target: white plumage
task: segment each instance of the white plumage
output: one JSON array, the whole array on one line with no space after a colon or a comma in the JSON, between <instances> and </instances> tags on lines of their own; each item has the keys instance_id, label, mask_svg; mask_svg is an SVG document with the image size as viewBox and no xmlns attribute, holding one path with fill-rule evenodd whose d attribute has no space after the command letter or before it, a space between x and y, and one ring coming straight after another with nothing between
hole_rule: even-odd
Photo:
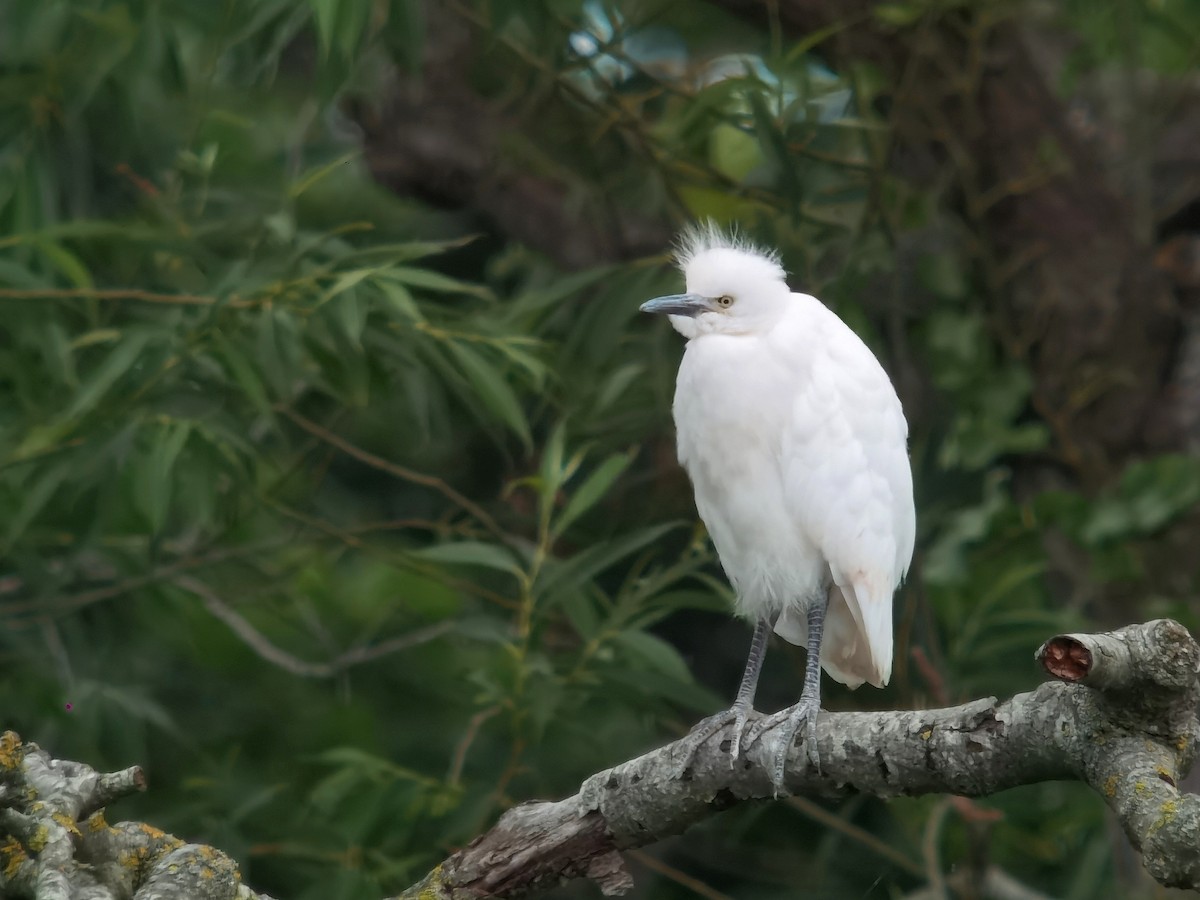
<instances>
[{"instance_id":1,"label":"white plumage","mask_svg":"<svg viewBox=\"0 0 1200 900\"><path fill-rule=\"evenodd\" d=\"M906 447L907 425L894 388L875 356L851 329L814 297L789 291L778 258L708 226L685 234L678 255L688 293L649 301L642 309L669 314L673 326L689 339L678 374L674 406L679 458L692 480L697 506L737 595L737 612L760 626L737 703L716 725L735 720L734 757L752 700L767 629L810 649L830 676L850 686L887 684L892 668L892 595L910 563L916 530L911 473ZM787 744L807 717L811 739L819 696L819 670L810 661L804 696ZM773 777L781 789L783 756Z\"/></svg>"}]
</instances>

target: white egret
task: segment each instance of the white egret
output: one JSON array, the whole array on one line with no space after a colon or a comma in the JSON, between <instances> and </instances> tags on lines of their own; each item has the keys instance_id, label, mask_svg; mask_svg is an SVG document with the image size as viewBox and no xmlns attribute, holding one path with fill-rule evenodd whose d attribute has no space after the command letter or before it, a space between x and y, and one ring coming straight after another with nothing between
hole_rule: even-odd
<instances>
[{"instance_id":1,"label":"white egret","mask_svg":"<svg viewBox=\"0 0 1200 900\"><path fill-rule=\"evenodd\" d=\"M782 792L787 753L802 725L809 759L818 765L815 725L820 701L820 668L853 689L866 681L880 688L888 682L892 666L892 596L909 565L914 545L915 517L906 420L890 378L867 346L840 318L812 296L789 291L779 257L708 225L684 233L676 259L686 281L686 293L646 301L641 311L668 315L672 326L689 340L678 372L673 408L679 459L691 477L697 506L737 597L736 612L755 623L747 665L733 708L693 728L689 761L699 743L732 722L731 764L753 738L745 733L770 630L808 650L801 700L786 718L770 777Z\"/></svg>"}]
</instances>

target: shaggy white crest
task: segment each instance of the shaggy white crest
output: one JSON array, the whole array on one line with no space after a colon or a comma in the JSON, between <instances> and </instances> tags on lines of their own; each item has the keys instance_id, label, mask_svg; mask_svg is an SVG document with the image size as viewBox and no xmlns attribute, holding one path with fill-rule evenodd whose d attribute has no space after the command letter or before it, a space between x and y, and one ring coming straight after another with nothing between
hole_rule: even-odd
<instances>
[{"instance_id":1,"label":"shaggy white crest","mask_svg":"<svg viewBox=\"0 0 1200 900\"><path fill-rule=\"evenodd\" d=\"M735 724L731 755L738 756L770 630L808 649L808 663L801 701L790 714L771 775L780 791L790 741L802 724L807 726L806 750L814 757L821 668L846 685L886 685L892 669L892 595L908 567L914 547L915 521L911 471L906 448L907 424L891 380L870 350L843 321L811 295L790 292L778 256L707 223L684 233L676 255L686 280L686 292L645 302L643 311L668 315L673 326L689 339L677 377L674 410L679 458L691 478L698 510L737 596L737 612L756 623L750 658L733 709L694 732L697 742L731 721Z\"/></svg>"},{"instance_id":2,"label":"shaggy white crest","mask_svg":"<svg viewBox=\"0 0 1200 900\"><path fill-rule=\"evenodd\" d=\"M689 264L706 251L721 249L730 250L746 257L753 257L775 266L780 278L785 277L778 251L762 248L740 234L736 228L725 231L711 219L687 227L677 238L675 246L675 258L677 266L686 275Z\"/></svg>"}]
</instances>

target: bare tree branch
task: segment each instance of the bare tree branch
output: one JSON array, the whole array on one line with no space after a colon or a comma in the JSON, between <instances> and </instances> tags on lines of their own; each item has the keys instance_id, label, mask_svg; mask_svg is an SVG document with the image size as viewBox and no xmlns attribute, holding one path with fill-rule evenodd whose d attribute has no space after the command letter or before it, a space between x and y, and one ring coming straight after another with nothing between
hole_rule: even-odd
<instances>
[{"instance_id":1,"label":"bare tree branch","mask_svg":"<svg viewBox=\"0 0 1200 900\"><path fill-rule=\"evenodd\" d=\"M1056 636L1036 654L1048 672L1061 680L1001 702L988 698L945 709L867 713L823 713L817 724L822 771L809 767L803 746L790 748L786 787L795 794L834 796L852 792L887 797L942 793L979 797L1021 785L1053 780L1084 780L1111 806L1150 874L1164 885L1200 888L1200 797L1179 792L1175 784L1188 771L1200 746L1200 647L1184 627L1172 620L1158 620L1106 634ZM621 894L632 885L618 851L656 842L739 802L772 797L769 769L784 712L762 720L764 730L742 761L730 767L728 736L721 732L702 745L690 766L680 769L679 744L671 744L586 779L577 794L561 801L529 803L508 810L494 827L400 895L400 900L521 896L556 885L564 878L589 877L607 894Z\"/></svg>"},{"instance_id":2,"label":"bare tree branch","mask_svg":"<svg viewBox=\"0 0 1200 900\"><path fill-rule=\"evenodd\" d=\"M980 797L1016 786L1050 780L1083 780L1107 801L1151 875L1163 885L1200 888L1200 798L1176 788L1200 749L1200 646L1184 627L1172 620L1158 620L1105 634L1060 635L1045 643L1036 656L1056 681L1003 702L988 698L944 709L866 713L823 713L817 722L822 771L810 767L803 745L790 748L786 787L795 794L832 796L856 791L886 798L938 793ZM685 768L676 742L589 777L574 796L555 802L531 802L509 810L492 829L443 862L397 900L458 900L525 896L570 878L589 877L607 894L622 894L633 886L620 851L652 844L738 802L772 797L769 769L785 712L760 719L761 732L744 759L731 766L725 734L709 739ZM83 764L58 760L9 731L0 736L0 896L38 900L193 897L202 900L254 900L260 896L241 884L234 860L211 847L189 844L147 825L125 822L109 826L100 807L146 786L139 768L104 775ZM991 866L984 874L983 896L1011 898L1040 896ZM945 878L941 895L960 888L954 875Z\"/></svg>"},{"instance_id":3,"label":"bare tree branch","mask_svg":"<svg viewBox=\"0 0 1200 900\"><path fill-rule=\"evenodd\" d=\"M197 900L271 900L242 886L235 861L211 847L187 843L146 824L127 822L108 825L101 808L128 794L145 790L146 782L140 768L134 767L115 773L99 773L84 764L53 759L35 743L23 743L14 732L0 733L0 896L7 898L34 898L38 900L153 900L187 897Z\"/></svg>"}]
</instances>

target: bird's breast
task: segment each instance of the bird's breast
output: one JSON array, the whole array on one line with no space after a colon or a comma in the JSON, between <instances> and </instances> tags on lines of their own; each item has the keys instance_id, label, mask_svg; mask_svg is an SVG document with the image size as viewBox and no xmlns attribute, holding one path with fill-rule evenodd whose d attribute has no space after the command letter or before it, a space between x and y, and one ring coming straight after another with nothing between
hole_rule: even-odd
<instances>
[{"instance_id":1,"label":"bird's breast","mask_svg":"<svg viewBox=\"0 0 1200 900\"><path fill-rule=\"evenodd\" d=\"M824 575L824 563L786 505L781 460L783 429L792 395L787 378L775 370L766 351L754 337L713 335L689 342L678 376L674 406L679 458L692 480L698 512L710 533L722 564L738 595L742 613L755 618L814 592Z\"/></svg>"},{"instance_id":2,"label":"bird's breast","mask_svg":"<svg viewBox=\"0 0 1200 900\"><path fill-rule=\"evenodd\" d=\"M713 335L689 342L678 374L674 406L680 462L693 474L708 474L722 481L749 479L758 480L780 478L779 455L782 444L782 428L791 394L785 381L772 372L769 359L757 354L760 342L751 337Z\"/></svg>"}]
</instances>

